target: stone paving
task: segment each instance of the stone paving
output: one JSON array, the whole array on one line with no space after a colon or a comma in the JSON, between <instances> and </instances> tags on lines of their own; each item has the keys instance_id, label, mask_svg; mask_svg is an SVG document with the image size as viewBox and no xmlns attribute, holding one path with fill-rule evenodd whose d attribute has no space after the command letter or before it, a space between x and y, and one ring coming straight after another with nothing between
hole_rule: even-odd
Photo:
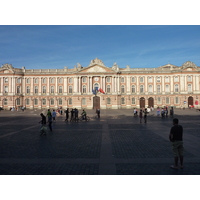
<instances>
[{"instance_id":1,"label":"stone paving","mask_svg":"<svg viewBox=\"0 0 200 200\"><path fill-rule=\"evenodd\" d=\"M65 116L58 116L56 123L53 123L53 132L48 131L47 136L40 136L40 127L39 123L40 119L39 115L41 111L17 111L13 112L9 111L0 111L0 175L200 175L200 134L199 130L200 126L199 119L200 112L193 110L186 109L186 110L175 109L175 115L179 120L184 129L184 169L174 170L169 167L173 162L173 154L171 150L171 145L168 139L169 131L172 125L172 118L169 117L164 119L160 117L156 116L156 110L148 115L147 124L139 123L139 117L133 117L133 110L126 110L121 109L117 110L101 110L101 119L96 118L94 110L87 110L88 115L92 119L88 122L64 122Z\"/></svg>"}]
</instances>

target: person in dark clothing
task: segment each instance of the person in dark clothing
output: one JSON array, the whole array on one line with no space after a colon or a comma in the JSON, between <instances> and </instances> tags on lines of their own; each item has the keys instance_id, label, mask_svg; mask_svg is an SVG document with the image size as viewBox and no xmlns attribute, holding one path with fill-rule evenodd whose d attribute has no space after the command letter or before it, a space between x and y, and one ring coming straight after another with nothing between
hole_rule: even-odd
<instances>
[{"instance_id":1,"label":"person in dark clothing","mask_svg":"<svg viewBox=\"0 0 200 200\"><path fill-rule=\"evenodd\" d=\"M146 107L144 111L143 110L144 114L144 123L148 122L147 121L147 112L148 114Z\"/></svg>"},{"instance_id":2,"label":"person in dark clothing","mask_svg":"<svg viewBox=\"0 0 200 200\"><path fill-rule=\"evenodd\" d=\"M48 117L48 122L50 131L52 131L52 116L50 112L50 115Z\"/></svg>"},{"instance_id":3,"label":"person in dark clothing","mask_svg":"<svg viewBox=\"0 0 200 200\"><path fill-rule=\"evenodd\" d=\"M78 122L78 109L75 108L74 110L75 118L75 122Z\"/></svg>"},{"instance_id":4,"label":"person in dark clothing","mask_svg":"<svg viewBox=\"0 0 200 200\"><path fill-rule=\"evenodd\" d=\"M99 119L100 117L100 109L97 109L96 112Z\"/></svg>"},{"instance_id":5,"label":"person in dark clothing","mask_svg":"<svg viewBox=\"0 0 200 200\"><path fill-rule=\"evenodd\" d=\"M46 135L46 129L47 131L46 124L46 118L42 112L40 115L42 119L41 120L39 123L41 123L40 135L42 135L42 134Z\"/></svg>"},{"instance_id":6,"label":"person in dark clothing","mask_svg":"<svg viewBox=\"0 0 200 200\"><path fill-rule=\"evenodd\" d=\"M73 109L69 112L71 113L71 117L70 122L74 121L73 120L74 114L74 110Z\"/></svg>"},{"instance_id":7,"label":"person in dark clothing","mask_svg":"<svg viewBox=\"0 0 200 200\"><path fill-rule=\"evenodd\" d=\"M69 109L67 108L65 112L66 116L65 122L66 120L68 123L69 114Z\"/></svg>"},{"instance_id":8,"label":"person in dark clothing","mask_svg":"<svg viewBox=\"0 0 200 200\"><path fill-rule=\"evenodd\" d=\"M173 121L173 126L170 131L169 138L172 144L172 148L174 155L174 165L169 166L174 169L178 169L179 168L178 163L178 159L180 159L180 168L183 168L183 127L177 123L180 121L176 118L174 118Z\"/></svg>"}]
</instances>

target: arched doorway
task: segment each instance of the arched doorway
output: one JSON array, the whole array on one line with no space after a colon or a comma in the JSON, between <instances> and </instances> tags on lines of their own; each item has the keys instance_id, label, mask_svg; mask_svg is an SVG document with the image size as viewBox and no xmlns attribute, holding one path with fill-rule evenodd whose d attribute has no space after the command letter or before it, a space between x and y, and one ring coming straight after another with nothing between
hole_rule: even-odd
<instances>
[{"instance_id":1,"label":"arched doorway","mask_svg":"<svg viewBox=\"0 0 200 200\"><path fill-rule=\"evenodd\" d=\"M96 96L94 96L93 99L93 109L100 109L100 97Z\"/></svg>"},{"instance_id":2,"label":"arched doorway","mask_svg":"<svg viewBox=\"0 0 200 200\"><path fill-rule=\"evenodd\" d=\"M145 99L146 98L142 97L140 99L140 108L145 108Z\"/></svg>"},{"instance_id":3,"label":"arched doorway","mask_svg":"<svg viewBox=\"0 0 200 200\"><path fill-rule=\"evenodd\" d=\"M148 100L148 107L154 107L154 100L151 96Z\"/></svg>"},{"instance_id":4,"label":"arched doorway","mask_svg":"<svg viewBox=\"0 0 200 200\"><path fill-rule=\"evenodd\" d=\"M188 98L188 107L191 106L193 106L193 97L191 96L189 97Z\"/></svg>"}]
</instances>

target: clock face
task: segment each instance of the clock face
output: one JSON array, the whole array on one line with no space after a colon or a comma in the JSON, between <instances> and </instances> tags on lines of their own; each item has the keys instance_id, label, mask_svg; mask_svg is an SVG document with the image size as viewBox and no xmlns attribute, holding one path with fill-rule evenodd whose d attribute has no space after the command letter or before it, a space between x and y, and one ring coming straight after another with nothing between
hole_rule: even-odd
<instances>
[{"instance_id":1,"label":"clock face","mask_svg":"<svg viewBox=\"0 0 200 200\"><path fill-rule=\"evenodd\" d=\"M95 77L94 80L97 81L100 79L97 77Z\"/></svg>"}]
</instances>

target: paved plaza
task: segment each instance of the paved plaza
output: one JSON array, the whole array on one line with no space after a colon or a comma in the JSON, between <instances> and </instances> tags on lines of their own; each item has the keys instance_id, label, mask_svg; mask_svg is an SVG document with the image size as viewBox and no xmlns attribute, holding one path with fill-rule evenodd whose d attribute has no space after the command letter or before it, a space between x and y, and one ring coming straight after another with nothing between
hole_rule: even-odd
<instances>
[{"instance_id":1,"label":"paved plaza","mask_svg":"<svg viewBox=\"0 0 200 200\"><path fill-rule=\"evenodd\" d=\"M92 119L88 122L64 122L65 115L57 117L56 123L53 123L53 132L48 131L46 136L40 136L39 129L40 131L40 111L33 110L19 111L0 111L0 175L200 175L200 169L200 112L195 110L185 109L186 110L175 109L175 115L184 129L183 137L184 141L184 169L173 170L170 166L173 162L173 155L168 137L170 129L172 125L172 118L169 117L164 119L160 117L156 116L156 110L148 115L147 124L139 123L139 117L133 117L133 110L122 110L124 109L112 110L109 109L105 110L101 110L101 115L100 119L96 118L95 110L87 110L88 116Z\"/></svg>"}]
</instances>

